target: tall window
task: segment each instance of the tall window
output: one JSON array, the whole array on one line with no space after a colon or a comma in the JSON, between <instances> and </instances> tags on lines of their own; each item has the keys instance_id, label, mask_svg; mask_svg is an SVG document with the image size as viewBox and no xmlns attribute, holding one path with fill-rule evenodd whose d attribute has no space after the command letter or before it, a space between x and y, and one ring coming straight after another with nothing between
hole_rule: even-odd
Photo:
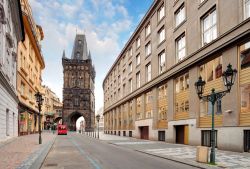
<instances>
[{"instance_id":1,"label":"tall window","mask_svg":"<svg viewBox=\"0 0 250 169\"><path fill-rule=\"evenodd\" d=\"M166 69L165 56L165 51L164 51L160 53L159 58L159 74L163 73Z\"/></svg>"},{"instance_id":2,"label":"tall window","mask_svg":"<svg viewBox=\"0 0 250 169\"><path fill-rule=\"evenodd\" d=\"M9 109L6 109L6 136L9 136Z\"/></svg>"},{"instance_id":3,"label":"tall window","mask_svg":"<svg viewBox=\"0 0 250 169\"><path fill-rule=\"evenodd\" d=\"M139 71L136 75L136 85L138 89L140 86L140 82L141 84L140 79L140 73Z\"/></svg>"},{"instance_id":4,"label":"tall window","mask_svg":"<svg viewBox=\"0 0 250 169\"><path fill-rule=\"evenodd\" d=\"M79 98L75 98L74 100L74 104L75 106L79 106Z\"/></svg>"},{"instance_id":5,"label":"tall window","mask_svg":"<svg viewBox=\"0 0 250 169\"><path fill-rule=\"evenodd\" d=\"M129 65L129 70L128 68L130 74L131 71L132 73L132 62L130 62Z\"/></svg>"},{"instance_id":6,"label":"tall window","mask_svg":"<svg viewBox=\"0 0 250 169\"><path fill-rule=\"evenodd\" d=\"M158 34L159 38L159 44L165 40L165 28L163 27L159 30Z\"/></svg>"},{"instance_id":7,"label":"tall window","mask_svg":"<svg viewBox=\"0 0 250 169\"><path fill-rule=\"evenodd\" d=\"M206 16L202 18L202 40L203 40L202 44L204 45L208 43L217 38L217 21L216 10L214 9L212 10L205 15Z\"/></svg>"},{"instance_id":8,"label":"tall window","mask_svg":"<svg viewBox=\"0 0 250 169\"><path fill-rule=\"evenodd\" d=\"M177 62L181 61L182 60L186 57L186 47L185 34L181 35L176 41L176 46L177 44L176 48Z\"/></svg>"},{"instance_id":9,"label":"tall window","mask_svg":"<svg viewBox=\"0 0 250 169\"><path fill-rule=\"evenodd\" d=\"M180 24L185 20L185 8L184 3L175 13L175 23L176 27Z\"/></svg>"},{"instance_id":10,"label":"tall window","mask_svg":"<svg viewBox=\"0 0 250 169\"><path fill-rule=\"evenodd\" d=\"M24 83L21 82L21 88L20 89L21 95L24 95L25 93L25 87Z\"/></svg>"},{"instance_id":11,"label":"tall window","mask_svg":"<svg viewBox=\"0 0 250 169\"><path fill-rule=\"evenodd\" d=\"M165 11L164 4L158 9L158 21L162 20L162 19L165 15Z\"/></svg>"},{"instance_id":12,"label":"tall window","mask_svg":"<svg viewBox=\"0 0 250 169\"><path fill-rule=\"evenodd\" d=\"M126 94L126 84L123 84L123 96L127 95Z\"/></svg>"},{"instance_id":13,"label":"tall window","mask_svg":"<svg viewBox=\"0 0 250 169\"><path fill-rule=\"evenodd\" d=\"M245 19L249 18L250 16L250 0L244 0L244 15Z\"/></svg>"},{"instance_id":14,"label":"tall window","mask_svg":"<svg viewBox=\"0 0 250 169\"><path fill-rule=\"evenodd\" d=\"M132 50L132 46L129 50L129 56L132 57L133 51Z\"/></svg>"},{"instance_id":15,"label":"tall window","mask_svg":"<svg viewBox=\"0 0 250 169\"><path fill-rule=\"evenodd\" d=\"M151 28L150 23L146 26L145 31L145 33L146 37L150 35L151 31Z\"/></svg>"},{"instance_id":16,"label":"tall window","mask_svg":"<svg viewBox=\"0 0 250 169\"><path fill-rule=\"evenodd\" d=\"M136 65L139 65L140 63L140 55L139 53L136 57Z\"/></svg>"},{"instance_id":17,"label":"tall window","mask_svg":"<svg viewBox=\"0 0 250 169\"><path fill-rule=\"evenodd\" d=\"M151 53L151 43L150 42L146 44L145 48L145 52L146 56L150 55Z\"/></svg>"},{"instance_id":18,"label":"tall window","mask_svg":"<svg viewBox=\"0 0 250 169\"><path fill-rule=\"evenodd\" d=\"M176 77L175 85L176 93L179 93L188 89L189 89L189 75L188 73L186 74L181 76L177 78Z\"/></svg>"},{"instance_id":19,"label":"tall window","mask_svg":"<svg viewBox=\"0 0 250 169\"><path fill-rule=\"evenodd\" d=\"M151 63L150 63L146 65L146 80L148 83L151 79Z\"/></svg>"},{"instance_id":20,"label":"tall window","mask_svg":"<svg viewBox=\"0 0 250 169\"><path fill-rule=\"evenodd\" d=\"M136 48L139 48L141 44L140 37L138 37L136 41Z\"/></svg>"},{"instance_id":21,"label":"tall window","mask_svg":"<svg viewBox=\"0 0 250 169\"><path fill-rule=\"evenodd\" d=\"M133 90L133 86L132 79L133 78L129 79L129 82L130 92L134 91Z\"/></svg>"}]
</instances>

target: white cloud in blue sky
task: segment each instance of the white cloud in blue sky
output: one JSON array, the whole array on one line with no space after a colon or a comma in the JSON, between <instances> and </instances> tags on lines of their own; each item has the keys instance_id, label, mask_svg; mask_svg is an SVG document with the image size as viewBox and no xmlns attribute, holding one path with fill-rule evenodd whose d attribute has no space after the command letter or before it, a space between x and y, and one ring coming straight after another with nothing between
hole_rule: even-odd
<instances>
[{"instance_id":1,"label":"white cloud in blue sky","mask_svg":"<svg viewBox=\"0 0 250 169\"><path fill-rule=\"evenodd\" d=\"M62 100L63 73L61 59L63 50L66 49L66 56L70 58L74 39L77 31L79 33L85 33L87 38L88 47L91 52L96 71L95 95L96 97L96 111L103 106L103 96L102 83L106 74L123 47L138 24L141 18L146 12L154 0L29 0L32 8L33 14L37 24L41 25L44 31L45 37L42 43L42 49L45 60L46 66L43 72L43 84L48 85Z\"/></svg>"}]
</instances>

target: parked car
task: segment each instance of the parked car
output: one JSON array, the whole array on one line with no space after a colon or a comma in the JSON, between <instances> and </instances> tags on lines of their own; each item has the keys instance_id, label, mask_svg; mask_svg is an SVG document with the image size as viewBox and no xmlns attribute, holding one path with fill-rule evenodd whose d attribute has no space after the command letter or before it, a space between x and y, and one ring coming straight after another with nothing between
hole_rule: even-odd
<instances>
[{"instance_id":1,"label":"parked car","mask_svg":"<svg viewBox=\"0 0 250 169\"><path fill-rule=\"evenodd\" d=\"M67 126L65 125L58 125L57 132L58 130L58 135L67 135Z\"/></svg>"}]
</instances>

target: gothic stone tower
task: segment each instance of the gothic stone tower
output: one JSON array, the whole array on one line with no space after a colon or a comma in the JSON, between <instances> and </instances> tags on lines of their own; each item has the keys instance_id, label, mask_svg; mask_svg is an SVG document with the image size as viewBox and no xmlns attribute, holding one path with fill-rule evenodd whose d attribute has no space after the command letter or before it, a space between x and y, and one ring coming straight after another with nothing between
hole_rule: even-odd
<instances>
[{"instance_id":1,"label":"gothic stone tower","mask_svg":"<svg viewBox=\"0 0 250 169\"><path fill-rule=\"evenodd\" d=\"M63 68L64 79L63 92L63 112L62 116L63 120L63 124L67 125L69 129L75 131L76 129L76 121L79 117L83 116L85 120L85 131L92 131L94 126L95 98L94 93L95 71L92 61L90 52L88 52L86 39L85 35L76 35L73 49L71 59L69 59L65 56L65 52L63 52L62 62Z\"/></svg>"}]
</instances>

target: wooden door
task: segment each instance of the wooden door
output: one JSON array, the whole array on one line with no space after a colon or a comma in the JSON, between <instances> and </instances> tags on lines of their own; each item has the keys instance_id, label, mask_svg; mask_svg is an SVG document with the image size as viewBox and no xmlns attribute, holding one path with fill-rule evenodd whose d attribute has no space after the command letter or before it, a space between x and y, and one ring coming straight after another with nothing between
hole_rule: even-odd
<instances>
[{"instance_id":1,"label":"wooden door","mask_svg":"<svg viewBox=\"0 0 250 169\"><path fill-rule=\"evenodd\" d=\"M176 132L176 143L179 144L184 144L184 125L178 125L180 126L175 126Z\"/></svg>"},{"instance_id":2,"label":"wooden door","mask_svg":"<svg viewBox=\"0 0 250 169\"><path fill-rule=\"evenodd\" d=\"M190 126L186 125L184 127L184 144L189 144L189 127Z\"/></svg>"}]
</instances>

